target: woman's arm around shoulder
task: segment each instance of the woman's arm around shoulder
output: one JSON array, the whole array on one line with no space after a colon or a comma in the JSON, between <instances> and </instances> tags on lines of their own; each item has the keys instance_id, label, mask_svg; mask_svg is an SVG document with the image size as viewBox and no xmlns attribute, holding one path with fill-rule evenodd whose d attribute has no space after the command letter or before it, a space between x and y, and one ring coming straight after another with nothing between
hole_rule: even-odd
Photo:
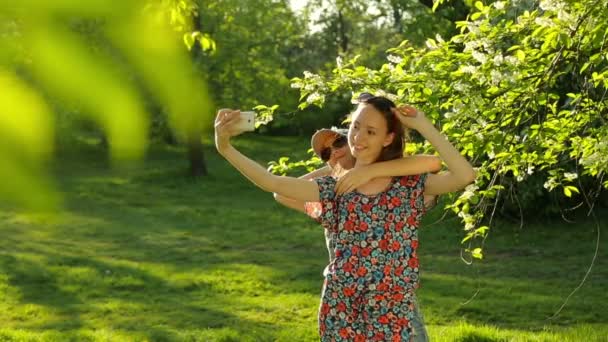
<instances>
[{"instance_id":1,"label":"woman's arm around shoulder","mask_svg":"<svg viewBox=\"0 0 608 342\"><path fill-rule=\"evenodd\" d=\"M360 168L350 170L338 180L336 191L339 195L353 190L375 178L395 176L406 176L427 173L438 172L441 168L441 158L431 155L414 155L398 159L374 163Z\"/></svg>"}]
</instances>

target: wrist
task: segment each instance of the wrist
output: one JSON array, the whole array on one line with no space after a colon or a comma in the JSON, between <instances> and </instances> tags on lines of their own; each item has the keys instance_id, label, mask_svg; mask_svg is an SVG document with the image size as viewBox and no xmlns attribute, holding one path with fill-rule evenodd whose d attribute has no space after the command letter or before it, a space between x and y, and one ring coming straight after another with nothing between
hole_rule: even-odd
<instances>
[{"instance_id":1,"label":"wrist","mask_svg":"<svg viewBox=\"0 0 608 342\"><path fill-rule=\"evenodd\" d=\"M417 131L422 135L424 136L427 134L437 130L433 123L429 120L426 118L420 122L418 126L418 127L413 128Z\"/></svg>"},{"instance_id":2,"label":"wrist","mask_svg":"<svg viewBox=\"0 0 608 342\"><path fill-rule=\"evenodd\" d=\"M220 139L216 140L216 148L220 154L224 154L229 147L231 147L230 141L231 140L223 138L225 139Z\"/></svg>"}]
</instances>

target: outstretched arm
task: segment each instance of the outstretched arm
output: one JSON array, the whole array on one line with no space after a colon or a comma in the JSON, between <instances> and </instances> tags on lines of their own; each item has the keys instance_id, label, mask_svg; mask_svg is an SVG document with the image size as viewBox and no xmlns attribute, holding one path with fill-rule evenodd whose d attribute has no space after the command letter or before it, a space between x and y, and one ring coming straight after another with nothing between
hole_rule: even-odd
<instances>
[{"instance_id":1,"label":"outstretched arm","mask_svg":"<svg viewBox=\"0 0 608 342\"><path fill-rule=\"evenodd\" d=\"M256 162L246 157L233 147L230 142L230 138L241 133L236 131L234 125L240 118L240 111L235 111L228 109L223 109L218 112L215 123L215 139L216 147L219 153L248 179L261 189L270 192L276 192L296 200L307 201L319 201L319 192L317 184L313 181L289 177L273 175Z\"/></svg>"},{"instance_id":2,"label":"outstretched arm","mask_svg":"<svg viewBox=\"0 0 608 342\"><path fill-rule=\"evenodd\" d=\"M274 197L277 202L287 207L301 212L306 213L305 207L306 201L296 200L282 195L278 193L274 193ZM328 165L318 169L301 176L298 178L308 180L329 175L331 174L331 169Z\"/></svg>"},{"instance_id":3,"label":"outstretched arm","mask_svg":"<svg viewBox=\"0 0 608 342\"><path fill-rule=\"evenodd\" d=\"M352 169L338 180L336 187L337 194L342 194L351 191L375 178L395 176L405 176L426 173L438 172L441 168L441 159L435 156L429 155L417 155L381 162L373 163L360 168Z\"/></svg>"},{"instance_id":4,"label":"outstretched arm","mask_svg":"<svg viewBox=\"0 0 608 342\"><path fill-rule=\"evenodd\" d=\"M274 193L274 199L279 203L286 207L290 208L303 213L306 213L305 207L306 201L296 200L281 195L277 193Z\"/></svg>"},{"instance_id":5,"label":"outstretched arm","mask_svg":"<svg viewBox=\"0 0 608 342\"><path fill-rule=\"evenodd\" d=\"M448 167L448 171L438 174L429 174L425 184L425 195L436 195L461 190L467 185L475 181L476 173L472 166L448 140L439 132L428 118L420 111L410 106L404 106L395 110L396 114L402 123L406 126L416 130L426 139L431 143Z\"/></svg>"}]
</instances>

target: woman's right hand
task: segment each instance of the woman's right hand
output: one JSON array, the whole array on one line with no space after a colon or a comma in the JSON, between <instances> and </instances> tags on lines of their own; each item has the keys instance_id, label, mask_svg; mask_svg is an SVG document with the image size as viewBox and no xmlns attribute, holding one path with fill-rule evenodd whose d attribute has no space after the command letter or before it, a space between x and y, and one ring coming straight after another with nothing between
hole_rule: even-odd
<instances>
[{"instance_id":1,"label":"woman's right hand","mask_svg":"<svg viewBox=\"0 0 608 342\"><path fill-rule=\"evenodd\" d=\"M240 110L224 109L219 109L215 121L215 138L216 148L220 151L226 147L230 145L230 138L237 135L241 133L234 128L234 124L240 120Z\"/></svg>"},{"instance_id":2,"label":"woman's right hand","mask_svg":"<svg viewBox=\"0 0 608 342\"><path fill-rule=\"evenodd\" d=\"M373 179L373 177L367 169L366 170L367 166L362 166L364 167L349 169L346 173L339 177L335 187L336 194L341 195L345 193L350 192L355 190L359 187L367 183Z\"/></svg>"}]
</instances>

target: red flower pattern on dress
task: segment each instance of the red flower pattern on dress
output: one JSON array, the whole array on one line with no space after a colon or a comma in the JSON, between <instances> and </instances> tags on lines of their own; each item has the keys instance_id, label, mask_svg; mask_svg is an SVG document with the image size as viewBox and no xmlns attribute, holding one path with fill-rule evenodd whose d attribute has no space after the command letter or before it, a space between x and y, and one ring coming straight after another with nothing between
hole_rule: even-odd
<instances>
[{"instance_id":1,"label":"red flower pattern on dress","mask_svg":"<svg viewBox=\"0 0 608 342\"><path fill-rule=\"evenodd\" d=\"M416 253L418 245L417 232L424 206L422 195L426 175L396 177L387 190L377 195L367 196L354 191L337 197L335 190L336 179L329 177L316 179L319 188L322 210L318 219L324 227L331 231L335 256L327 274L319 314L319 329L321 341L411 341L414 291L418 286L418 269L419 263Z\"/></svg>"}]
</instances>

